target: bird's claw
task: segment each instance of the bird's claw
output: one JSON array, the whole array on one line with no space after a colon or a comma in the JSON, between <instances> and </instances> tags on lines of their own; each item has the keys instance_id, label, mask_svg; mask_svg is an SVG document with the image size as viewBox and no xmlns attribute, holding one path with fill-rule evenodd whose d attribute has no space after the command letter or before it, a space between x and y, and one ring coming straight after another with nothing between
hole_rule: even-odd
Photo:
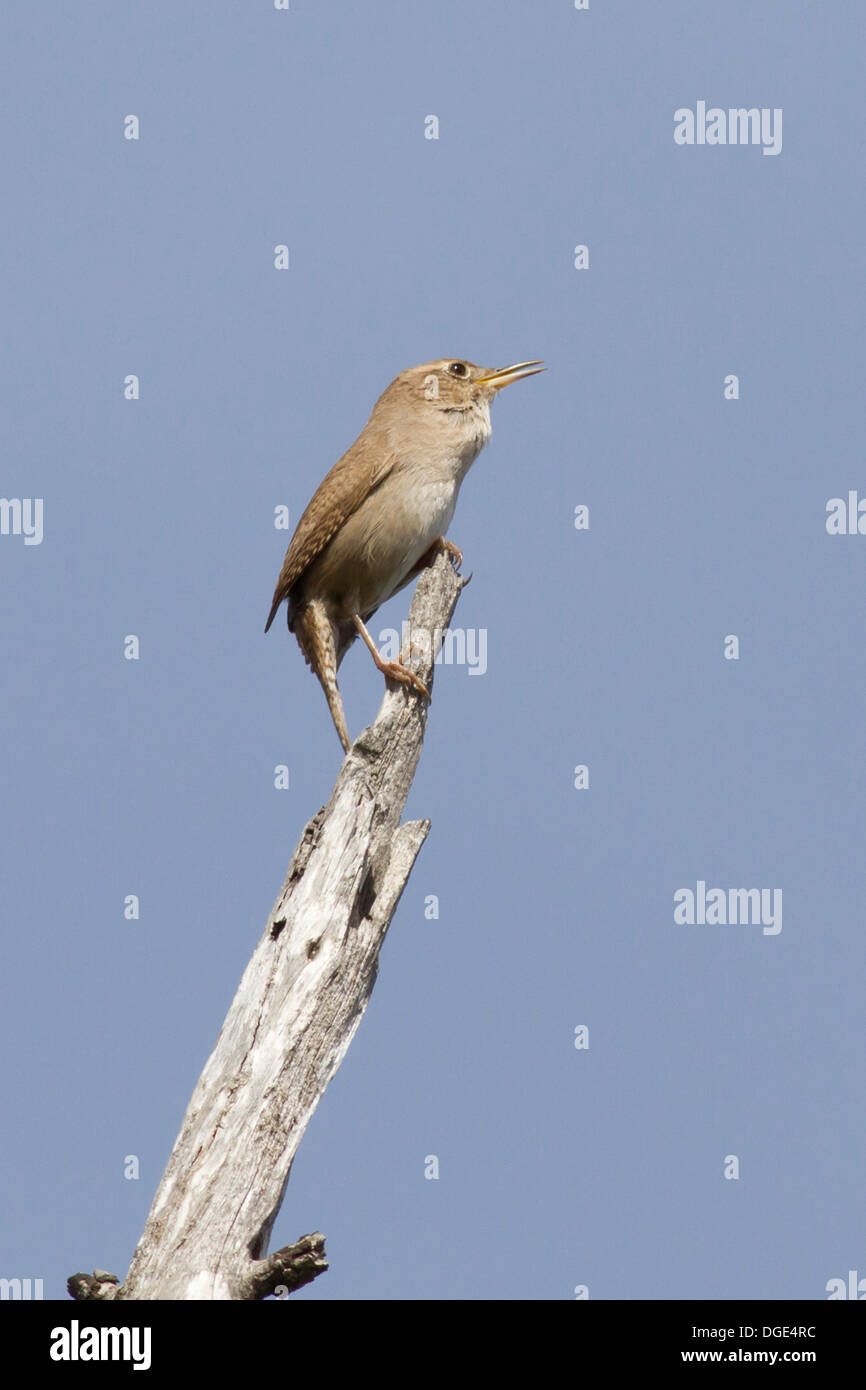
<instances>
[{"instance_id":1,"label":"bird's claw","mask_svg":"<svg viewBox=\"0 0 866 1390\"><path fill-rule=\"evenodd\" d=\"M438 547L444 550L449 556L456 571L459 572L462 565L463 557L462 551L456 544L445 538L441 538L437 543Z\"/></svg>"},{"instance_id":2,"label":"bird's claw","mask_svg":"<svg viewBox=\"0 0 866 1390\"><path fill-rule=\"evenodd\" d=\"M427 688L419 678L401 661L387 661L381 660L378 667L386 679L391 679L412 688L429 702L432 700Z\"/></svg>"}]
</instances>

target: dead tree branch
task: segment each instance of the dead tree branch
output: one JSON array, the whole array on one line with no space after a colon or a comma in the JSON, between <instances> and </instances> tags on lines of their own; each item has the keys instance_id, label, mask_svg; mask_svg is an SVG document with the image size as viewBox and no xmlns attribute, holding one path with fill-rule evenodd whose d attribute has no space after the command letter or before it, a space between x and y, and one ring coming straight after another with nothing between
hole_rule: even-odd
<instances>
[{"instance_id":1,"label":"dead tree branch","mask_svg":"<svg viewBox=\"0 0 866 1390\"><path fill-rule=\"evenodd\" d=\"M244 974L217 1041L194 1092L124 1284L119 1286L103 1271L72 1277L70 1291L76 1298L250 1300L307 1283L326 1268L323 1236L317 1232L270 1256L265 1255L298 1144L327 1085L340 1064L367 1005L377 975L379 951L430 822L399 823L422 749L428 711L424 700L400 687L388 690L375 722L361 733L344 762L328 804L306 825L260 942ZM443 553L419 579L409 614L413 652L401 654L429 690L433 684L434 660L464 584Z\"/></svg>"}]
</instances>

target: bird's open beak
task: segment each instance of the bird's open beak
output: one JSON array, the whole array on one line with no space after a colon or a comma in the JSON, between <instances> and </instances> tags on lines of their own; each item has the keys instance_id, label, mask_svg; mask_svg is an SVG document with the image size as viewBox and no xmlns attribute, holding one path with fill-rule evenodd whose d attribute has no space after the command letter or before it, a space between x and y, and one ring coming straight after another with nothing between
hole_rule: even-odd
<instances>
[{"instance_id":1,"label":"bird's open beak","mask_svg":"<svg viewBox=\"0 0 866 1390\"><path fill-rule=\"evenodd\" d=\"M496 369L477 379L477 384L489 384L495 391L515 381L538 373L546 369L541 363L541 359L514 364L505 368Z\"/></svg>"}]
</instances>

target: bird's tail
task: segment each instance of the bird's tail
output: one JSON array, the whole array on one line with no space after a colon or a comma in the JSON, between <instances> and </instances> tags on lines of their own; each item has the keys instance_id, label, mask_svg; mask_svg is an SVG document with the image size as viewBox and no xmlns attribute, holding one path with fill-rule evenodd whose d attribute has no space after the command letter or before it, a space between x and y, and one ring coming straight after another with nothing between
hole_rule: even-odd
<instances>
[{"instance_id":1,"label":"bird's tail","mask_svg":"<svg viewBox=\"0 0 866 1390\"><path fill-rule=\"evenodd\" d=\"M282 600L282 595L275 594L274 598L268 619L263 632L267 633L273 621Z\"/></svg>"}]
</instances>

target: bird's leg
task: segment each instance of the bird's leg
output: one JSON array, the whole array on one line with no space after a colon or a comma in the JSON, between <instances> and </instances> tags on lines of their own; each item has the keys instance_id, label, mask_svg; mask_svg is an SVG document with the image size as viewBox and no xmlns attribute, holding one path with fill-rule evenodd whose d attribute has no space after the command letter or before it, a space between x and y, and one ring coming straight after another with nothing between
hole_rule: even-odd
<instances>
[{"instance_id":1,"label":"bird's leg","mask_svg":"<svg viewBox=\"0 0 866 1390\"><path fill-rule=\"evenodd\" d=\"M337 732L345 752L349 752L351 745L347 729L342 701L337 682L337 669L336 652L333 631L325 609L321 603L313 601L300 610L294 622L294 631L305 657L322 685Z\"/></svg>"},{"instance_id":2,"label":"bird's leg","mask_svg":"<svg viewBox=\"0 0 866 1390\"><path fill-rule=\"evenodd\" d=\"M431 697L426 687L414 673L400 661L384 661L380 655L367 629L360 616L355 614L353 620L355 627L371 654L377 668L386 677L410 686L430 702Z\"/></svg>"}]
</instances>

